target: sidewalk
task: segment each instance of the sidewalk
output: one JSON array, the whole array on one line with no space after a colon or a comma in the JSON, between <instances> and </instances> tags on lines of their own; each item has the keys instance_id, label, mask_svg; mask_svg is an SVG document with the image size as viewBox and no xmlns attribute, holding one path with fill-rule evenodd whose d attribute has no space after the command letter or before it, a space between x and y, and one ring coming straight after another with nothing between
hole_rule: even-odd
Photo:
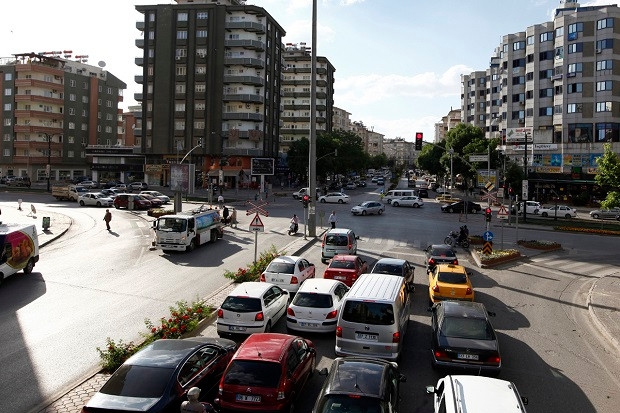
<instances>
[{"instance_id":1,"label":"sidewalk","mask_svg":"<svg viewBox=\"0 0 620 413\"><path fill-rule=\"evenodd\" d=\"M65 234L72 225L72 219L66 215L39 208L34 214L31 208L31 204L25 203L21 204L22 210L18 210L18 205L11 206L4 202L0 206L0 222L7 224L11 223L24 224L36 224L39 241L39 246L43 247L59 237ZM43 229L43 217L50 217L50 227L46 230Z\"/></svg>"}]
</instances>

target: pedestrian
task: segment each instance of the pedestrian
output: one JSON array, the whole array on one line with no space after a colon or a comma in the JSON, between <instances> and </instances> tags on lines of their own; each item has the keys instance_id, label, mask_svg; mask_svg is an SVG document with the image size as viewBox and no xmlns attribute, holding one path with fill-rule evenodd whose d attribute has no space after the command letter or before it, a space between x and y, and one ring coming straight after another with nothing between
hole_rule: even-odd
<instances>
[{"instance_id":1,"label":"pedestrian","mask_svg":"<svg viewBox=\"0 0 620 413\"><path fill-rule=\"evenodd\" d=\"M200 393L201 391L199 387L191 387L187 393L188 400L183 402L180 409L181 413L205 413L206 411L205 407L199 400Z\"/></svg>"},{"instance_id":2,"label":"pedestrian","mask_svg":"<svg viewBox=\"0 0 620 413\"><path fill-rule=\"evenodd\" d=\"M107 230L110 231L111 227L110 226L110 222L112 218L112 215L108 208L107 210L106 208L106 214L105 212L104 220L106 223Z\"/></svg>"},{"instance_id":3,"label":"pedestrian","mask_svg":"<svg viewBox=\"0 0 620 413\"><path fill-rule=\"evenodd\" d=\"M331 225L331 229L336 228L336 221L337 223L336 215L335 211L332 211L331 215L329 216L328 221Z\"/></svg>"},{"instance_id":4,"label":"pedestrian","mask_svg":"<svg viewBox=\"0 0 620 413\"><path fill-rule=\"evenodd\" d=\"M224 203L224 198L222 194L220 194L217 199L219 205L222 206Z\"/></svg>"},{"instance_id":5,"label":"pedestrian","mask_svg":"<svg viewBox=\"0 0 620 413\"><path fill-rule=\"evenodd\" d=\"M228 224L229 211L228 207L224 206L222 216L223 214L224 223L225 225Z\"/></svg>"},{"instance_id":6,"label":"pedestrian","mask_svg":"<svg viewBox=\"0 0 620 413\"><path fill-rule=\"evenodd\" d=\"M230 226L236 228L237 228L237 212L235 208L234 207L231 216L231 222Z\"/></svg>"}]
</instances>

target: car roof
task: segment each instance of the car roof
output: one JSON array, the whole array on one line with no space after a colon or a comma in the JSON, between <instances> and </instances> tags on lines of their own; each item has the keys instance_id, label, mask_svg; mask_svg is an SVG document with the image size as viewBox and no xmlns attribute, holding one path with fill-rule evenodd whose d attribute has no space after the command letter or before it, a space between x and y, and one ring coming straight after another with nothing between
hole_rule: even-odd
<instances>
[{"instance_id":1,"label":"car roof","mask_svg":"<svg viewBox=\"0 0 620 413\"><path fill-rule=\"evenodd\" d=\"M326 233L326 235L337 234L347 234L352 230L345 228L335 228L328 230Z\"/></svg>"},{"instance_id":2,"label":"car roof","mask_svg":"<svg viewBox=\"0 0 620 413\"><path fill-rule=\"evenodd\" d=\"M402 259L386 257L382 258L380 258L375 264L375 266L380 263L382 264L399 265L404 265L406 262L406 260Z\"/></svg>"},{"instance_id":3,"label":"car roof","mask_svg":"<svg viewBox=\"0 0 620 413\"><path fill-rule=\"evenodd\" d=\"M251 281L247 281L249 282L244 282L238 285L234 290L229 293L229 296L237 296L260 297L266 291L274 285L270 283Z\"/></svg>"},{"instance_id":4,"label":"car roof","mask_svg":"<svg viewBox=\"0 0 620 413\"><path fill-rule=\"evenodd\" d=\"M452 388L462 394L461 401L467 411L478 412L522 412L524 411L520 405L521 401L518 396L518 392L514 383L499 379L487 377L470 375L451 375L444 378L452 383Z\"/></svg>"},{"instance_id":5,"label":"car roof","mask_svg":"<svg viewBox=\"0 0 620 413\"><path fill-rule=\"evenodd\" d=\"M446 251L450 251L454 252L454 250L451 246L444 244L434 244L430 246L431 251L432 250Z\"/></svg>"},{"instance_id":6,"label":"car roof","mask_svg":"<svg viewBox=\"0 0 620 413\"><path fill-rule=\"evenodd\" d=\"M325 394L362 394L366 396L382 397L385 393L386 381L384 377L388 368L394 364L380 359L374 359L359 357L347 357L334 359L326 387Z\"/></svg>"},{"instance_id":7,"label":"car roof","mask_svg":"<svg viewBox=\"0 0 620 413\"><path fill-rule=\"evenodd\" d=\"M460 265L444 263L443 263L436 265L437 271L444 272L460 273L464 273L466 274L467 272L464 266Z\"/></svg>"},{"instance_id":8,"label":"car roof","mask_svg":"<svg viewBox=\"0 0 620 413\"><path fill-rule=\"evenodd\" d=\"M220 344L223 343L230 343L230 340L224 340L215 338L203 337L196 337L187 339L161 339L155 341L136 353L125 362L125 364L156 367L175 367L191 354L198 348L206 343Z\"/></svg>"},{"instance_id":9,"label":"car roof","mask_svg":"<svg viewBox=\"0 0 620 413\"><path fill-rule=\"evenodd\" d=\"M247 338L241 345L233 357L236 359L264 360L280 362L285 355L290 342L298 337L279 333L254 333Z\"/></svg>"},{"instance_id":10,"label":"car roof","mask_svg":"<svg viewBox=\"0 0 620 413\"><path fill-rule=\"evenodd\" d=\"M301 259L303 258L300 256L278 256L271 261L274 262L280 262L291 263L295 263Z\"/></svg>"},{"instance_id":11,"label":"car roof","mask_svg":"<svg viewBox=\"0 0 620 413\"><path fill-rule=\"evenodd\" d=\"M337 254L332 258L332 262L335 261L341 260L342 261L354 261L359 257L356 255L351 255L341 254Z\"/></svg>"},{"instance_id":12,"label":"car roof","mask_svg":"<svg viewBox=\"0 0 620 413\"><path fill-rule=\"evenodd\" d=\"M309 278L304 281L296 293L299 294L300 292L317 293L328 293L332 291L337 285L344 284L340 281L332 279L318 278Z\"/></svg>"},{"instance_id":13,"label":"car roof","mask_svg":"<svg viewBox=\"0 0 620 413\"><path fill-rule=\"evenodd\" d=\"M454 316L470 318L487 318L487 314L485 306L481 303L477 302L463 301L457 301L448 300L438 303L443 307L445 316Z\"/></svg>"}]
</instances>

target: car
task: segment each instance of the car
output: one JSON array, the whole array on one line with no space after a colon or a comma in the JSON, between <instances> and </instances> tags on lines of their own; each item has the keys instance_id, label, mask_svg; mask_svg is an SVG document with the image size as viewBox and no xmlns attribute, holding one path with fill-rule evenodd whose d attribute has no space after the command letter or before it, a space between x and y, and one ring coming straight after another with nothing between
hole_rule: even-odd
<instances>
[{"instance_id":1,"label":"car","mask_svg":"<svg viewBox=\"0 0 620 413\"><path fill-rule=\"evenodd\" d=\"M326 263L328 259L332 258L338 254L357 255L357 241L359 237L355 235L353 230L345 228L330 228L323 236L321 250L321 259L322 263Z\"/></svg>"},{"instance_id":2,"label":"car","mask_svg":"<svg viewBox=\"0 0 620 413\"><path fill-rule=\"evenodd\" d=\"M159 198L149 194L143 193L145 194L141 193L137 195L150 201L151 202L151 206L155 208L162 206L164 202Z\"/></svg>"},{"instance_id":3,"label":"car","mask_svg":"<svg viewBox=\"0 0 620 413\"><path fill-rule=\"evenodd\" d=\"M27 176L21 176L17 177L14 177L8 178L6 182L7 186L22 187L31 187L31 181L29 177Z\"/></svg>"},{"instance_id":4,"label":"car","mask_svg":"<svg viewBox=\"0 0 620 413\"><path fill-rule=\"evenodd\" d=\"M288 291L290 293L295 293L303 282L308 279L315 277L315 265L311 263L306 259L299 256L279 256L271 261L260 276L260 281L270 283Z\"/></svg>"},{"instance_id":5,"label":"car","mask_svg":"<svg viewBox=\"0 0 620 413\"><path fill-rule=\"evenodd\" d=\"M397 413L406 409L399 409L399 401L401 400L400 383L406 382L406 376L401 373L397 363L374 358L366 357L349 356L336 358L332 363L329 371L325 368L318 374L327 376L315 403L311 413L358 412L378 413L385 412Z\"/></svg>"},{"instance_id":6,"label":"car","mask_svg":"<svg viewBox=\"0 0 620 413\"><path fill-rule=\"evenodd\" d=\"M479 213L482 209L480 204L470 201L465 201L462 200L454 202L441 206L441 211L447 213L451 213L453 212L460 213L464 212L464 205L467 205L467 213L472 214Z\"/></svg>"},{"instance_id":7,"label":"car","mask_svg":"<svg viewBox=\"0 0 620 413\"><path fill-rule=\"evenodd\" d=\"M353 190L357 188L357 187L356 183L352 182L350 182L345 185L345 189L349 190Z\"/></svg>"},{"instance_id":8,"label":"car","mask_svg":"<svg viewBox=\"0 0 620 413\"><path fill-rule=\"evenodd\" d=\"M151 202L147 199L136 194L121 193L116 196L113 201L113 204L116 209L122 208L133 209L148 209L152 206Z\"/></svg>"},{"instance_id":9,"label":"car","mask_svg":"<svg viewBox=\"0 0 620 413\"><path fill-rule=\"evenodd\" d=\"M90 192L83 194L79 195L78 200L79 205L85 206L109 207L113 205L113 199L107 196L100 192Z\"/></svg>"},{"instance_id":10,"label":"car","mask_svg":"<svg viewBox=\"0 0 620 413\"><path fill-rule=\"evenodd\" d=\"M127 185L123 183L117 182L116 185L109 189L112 189L117 190L123 192L127 191L128 189Z\"/></svg>"},{"instance_id":11,"label":"car","mask_svg":"<svg viewBox=\"0 0 620 413\"><path fill-rule=\"evenodd\" d=\"M441 187L437 187L433 190L438 194L448 194L452 191L448 188L444 187L439 186Z\"/></svg>"},{"instance_id":12,"label":"car","mask_svg":"<svg viewBox=\"0 0 620 413\"><path fill-rule=\"evenodd\" d=\"M392 207L406 206L411 207L418 208L424 205L424 201L420 198L417 196L406 196L399 199L394 199L391 203Z\"/></svg>"},{"instance_id":13,"label":"car","mask_svg":"<svg viewBox=\"0 0 620 413\"><path fill-rule=\"evenodd\" d=\"M414 267L408 260L396 258L385 257L379 259L374 265L370 272L376 274L388 274L403 277L407 284L409 291L413 292L414 288Z\"/></svg>"},{"instance_id":14,"label":"car","mask_svg":"<svg viewBox=\"0 0 620 413\"><path fill-rule=\"evenodd\" d=\"M600 209L594 210L589 212L589 215L594 219L614 219L617 217L616 216L620 215L620 207L613 207L615 208L604 209Z\"/></svg>"},{"instance_id":15,"label":"car","mask_svg":"<svg viewBox=\"0 0 620 413\"><path fill-rule=\"evenodd\" d=\"M180 339L158 339L140 350L123 363L107 380L100 390L94 394L81 410L84 413L90 413L106 411L123 412L179 412L182 401L187 400L187 391L194 386L200 388L204 396L215 391L225 370L235 353L237 346L235 342L227 339L203 337Z\"/></svg>"},{"instance_id":16,"label":"car","mask_svg":"<svg viewBox=\"0 0 620 413\"><path fill-rule=\"evenodd\" d=\"M148 184L144 182L133 182L129 184L129 188L132 190L138 190L140 191L149 189L148 188Z\"/></svg>"},{"instance_id":17,"label":"car","mask_svg":"<svg viewBox=\"0 0 620 413\"><path fill-rule=\"evenodd\" d=\"M437 264L443 263L447 263L456 265L459 264L457 256L455 250L451 246L444 244L432 244L425 249L426 257L426 269L427 273L431 272Z\"/></svg>"},{"instance_id":18,"label":"car","mask_svg":"<svg viewBox=\"0 0 620 413\"><path fill-rule=\"evenodd\" d=\"M363 215L376 214L381 215L385 211L385 207L382 203L375 201L365 201L356 206L351 209L351 213L354 215Z\"/></svg>"},{"instance_id":19,"label":"car","mask_svg":"<svg viewBox=\"0 0 620 413\"><path fill-rule=\"evenodd\" d=\"M335 332L336 328L337 320L343 297L345 296L349 289L343 282L331 279L312 278L304 281L287 309L286 322L287 330L324 333Z\"/></svg>"},{"instance_id":20,"label":"car","mask_svg":"<svg viewBox=\"0 0 620 413\"><path fill-rule=\"evenodd\" d=\"M382 178L378 178L376 182L378 186L383 186L385 183L384 179Z\"/></svg>"},{"instance_id":21,"label":"car","mask_svg":"<svg viewBox=\"0 0 620 413\"><path fill-rule=\"evenodd\" d=\"M301 199L304 195L309 194L309 189L308 187L304 187L297 191L293 192L292 196L293 196L294 199Z\"/></svg>"},{"instance_id":22,"label":"car","mask_svg":"<svg viewBox=\"0 0 620 413\"><path fill-rule=\"evenodd\" d=\"M99 183L95 181L89 180L85 180L78 183L82 186L86 187L90 189L95 189L99 187Z\"/></svg>"},{"instance_id":23,"label":"car","mask_svg":"<svg viewBox=\"0 0 620 413\"><path fill-rule=\"evenodd\" d=\"M367 182L365 180L361 180L357 182L357 186L360 187L365 187L367 186Z\"/></svg>"},{"instance_id":24,"label":"car","mask_svg":"<svg viewBox=\"0 0 620 413\"><path fill-rule=\"evenodd\" d=\"M296 399L303 393L303 387L314 372L316 367L316 350L314 344L309 340L293 335L274 333L256 333L247 338L239 347L229 364L220 381L218 393L214 401L221 411L284 412L293 412Z\"/></svg>"},{"instance_id":25,"label":"car","mask_svg":"<svg viewBox=\"0 0 620 413\"><path fill-rule=\"evenodd\" d=\"M423 198L428 198L429 196L428 190L426 189L420 188L422 189L416 189L416 191L418 195L418 197Z\"/></svg>"},{"instance_id":26,"label":"car","mask_svg":"<svg viewBox=\"0 0 620 413\"><path fill-rule=\"evenodd\" d=\"M488 313L484 305L478 302L471 302L447 300L433 305L431 309L431 359L433 368L467 369L477 374L484 373L495 375L500 374L501 366L501 359L498 338L488 317L494 313Z\"/></svg>"},{"instance_id":27,"label":"car","mask_svg":"<svg viewBox=\"0 0 620 413\"><path fill-rule=\"evenodd\" d=\"M249 335L253 333L264 332L269 332L286 311L289 295L287 291L272 284L264 282L249 281L241 283L227 295L217 312L217 333L221 336Z\"/></svg>"},{"instance_id":28,"label":"car","mask_svg":"<svg viewBox=\"0 0 620 413\"><path fill-rule=\"evenodd\" d=\"M374 176L371 178L371 182L374 183L376 183L378 179L378 177Z\"/></svg>"},{"instance_id":29,"label":"car","mask_svg":"<svg viewBox=\"0 0 620 413\"><path fill-rule=\"evenodd\" d=\"M103 188L104 189L100 189L100 192L105 195L105 196L110 198L113 200L120 192L116 190Z\"/></svg>"},{"instance_id":30,"label":"car","mask_svg":"<svg viewBox=\"0 0 620 413\"><path fill-rule=\"evenodd\" d=\"M527 214L538 214L540 209L542 206L539 202L535 201L526 201L527 210L526 211ZM518 204L513 205L511 212L513 215L517 213L517 211L520 216L523 212L523 202L519 202Z\"/></svg>"},{"instance_id":31,"label":"car","mask_svg":"<svg viewBox=\"0 0 620 413\"><path fill-rule=\"evenodd\" d=\"M552 206L544 206L539 209L538 213L543 217L552 217L571 218L575 218L577 215L577 210L568 206L562 205L556 205Z\"/></svg>"},{"instance_id":32,"label":"car","mask_svg":"<svg viewBox=\"0 0 620 413\"><path fill-rule=\"evenodd\" d=\"M461 300L474 301L474 290L470 279L471 273L466 270L464 266L452 264L438 264L432 271L428 273L428 279L429 285L428 289L430 305L442 300Z\"/></svg>"},{"instance_id":33,"label":"car","mask_svg":"<svg viewBox=\"0 0 620 413\"><path fill-rule=\"evenodd\" d=\"M340 281L344 283L350 288L361 274L368 272L368 266L366 262L356 255L339 254L334 256L328 266L325 270L323 276L324 279L331 279Z\"/></svg>"},{"instance_id":34,"label":"car","mask_svg":"<svg viewBox=\"0 0 620 413\"><path fill-rule=\"evenodd\" d=\"M322 203L340 203L340 204L349 202L349 196L340 192L328 192L328 193L320 197L319 197L318 201Z\"/></svg>"},{"instance_id":35,"label":"car","mask_svg":"<svg viewBox=\"0 0 620 413\"><path fill-rule=\"evenodd\" d=\"M152 190L145 190L147 191L142 191L138 194L141 195L147 194L155 197L160 199L164 204L168 204L170 202L170 198L166 195L165 195L158 191Z\"/></svg>"}]
</instances>

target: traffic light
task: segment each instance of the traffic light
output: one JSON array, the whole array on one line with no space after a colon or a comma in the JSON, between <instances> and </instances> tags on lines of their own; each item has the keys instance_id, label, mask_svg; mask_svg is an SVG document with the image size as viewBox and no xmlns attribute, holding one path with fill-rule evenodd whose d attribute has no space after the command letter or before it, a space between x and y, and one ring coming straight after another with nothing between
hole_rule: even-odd
<instances>
[{"instance_id":1,"label":"traffic light","mask_svg":"<svg viewBox=\"0 0 620 413\"><path fill-rule=\"evenodd\" d=\"M423 137L423 133L421 132L416 132L415 137L415 150L418 150L416 151L422 150Z\"/></svg>"},{"instance_id":2,"label":"traffic light","mask_svg":"<svg viewBox=\"0 0 620 413\"><path fill-rule=\"evenodd\" d=\"M485 210L485 216L486 222L491 222L492 216L492 212L491 208L487 207Z\"/></svg>"},{"instance_id":3,"label":"traffic light","mask_svg":"<svg viewBox=\"0 0 620 413\"><path fill-rule=\"evenodd\" d=\"M304 208L308 208L308 205L310 201L310 197L307 195L303 195L302 200L303 206Z\"/></svg>"}]
</instances>

